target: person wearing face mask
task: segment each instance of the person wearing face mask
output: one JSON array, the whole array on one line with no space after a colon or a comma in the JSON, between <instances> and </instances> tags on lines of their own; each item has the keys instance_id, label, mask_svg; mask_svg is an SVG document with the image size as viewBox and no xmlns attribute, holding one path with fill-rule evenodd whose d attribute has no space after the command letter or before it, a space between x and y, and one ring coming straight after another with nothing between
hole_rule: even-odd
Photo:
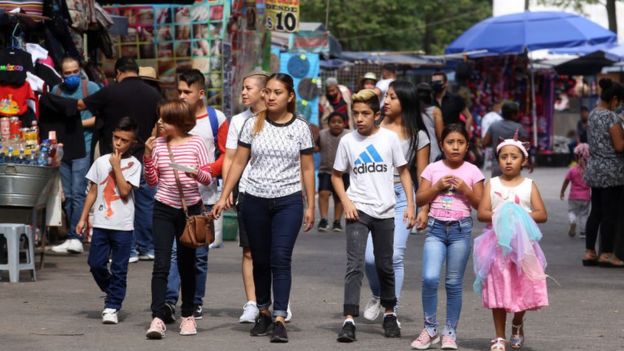
<instances>
[{"instance_id":1,"label":"person wearing face mask","mask_svg":"<svg viewBox=\"0 0 624 351\"><path fill-rule=\"evenodd\" d=\"M343 115L346 121L345 128L349 128L352 127L351 114L351 94L348 88L339 84L337 78L331 77L327 79L325 84L326 88L326 94L320 98L319 105L320 105L319 112L321 115L320 124L322 129L327 128L329 123L328 118L332 112L337 112Z\"/></svg>"},{"instance_id":2,"label":"person wearing face mask","mask_svg":"<svg viewBox=\"0 0 624 351\"><path fill-rule=\"evenodd\" d=\"M467 107L463 98L448 91L448 82L446 73L441 71L433 72L431 85L434 95L435 105L441 109L445 127L448 124L460 123L464 124L470 135L473 123L473 118L471 113Z\"/></svg>"},{"instance_id":3,"label":"person wearing face mask","mask_svg":"<svg viewBox=\"0 0 624 351\"><path fill-rule=\"evenodd\" d=\"M82 122L85 151L85 156L80 158L61 162L60 170L62 187L65 195L64 208L68 221L69 229L67 238L63 243L52 248L53 252L62 254L83 252L82 237L76 233L76 228L85 199L86 179L85 177L91 164L93 133L96 118L90 110L86 109L79 112ZM63 82L52 89L51 93L58 96L79 100L98 91L100 87L95 83L82 78L80 64L75 57L65 57L61 62L61 71L63 78Z\"/></svg>"}]
</instances>

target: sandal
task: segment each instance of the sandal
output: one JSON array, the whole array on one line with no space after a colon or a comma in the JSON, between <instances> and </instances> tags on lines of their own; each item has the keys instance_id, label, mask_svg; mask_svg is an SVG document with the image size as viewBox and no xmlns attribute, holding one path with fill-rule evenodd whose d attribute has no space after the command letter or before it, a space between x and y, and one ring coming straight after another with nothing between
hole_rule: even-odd
<instances>
[{"instance_id":1,"label":"sandal","mask_svg":"<svg viewBox=\"0 0 624 351\"><path fill-rule=\"evenodd\" d=\"M492 340L491 339L491 344L490 351L506 351L506 345L507 341L503 338L498 337Z\"/></svg>"},{"instance_id":2,"label":"sandal","mask_svg":"<svg viewBox=\"0 0 624 351\"><path fill-rule=\"evenodd\" d=\"M598 257L595 252L596 251L590 250L586 250L584 257L583 256L582 262L583 266L594 266L598 265Z\"/></svg>"},{"instance_id":3,"label":"sandal","mask_svg":"<svg viewBox=\"0 0 624 351\"><path fill-rule=\"evenodd\" d=\"M516 350L518 350L522 348L524 341L524 335L520 335L521 329L523 333L523 323L518 324L520 325L514 325L512 322L512 335L510 339L510 345L511 349ZM516 332L518 333L514 333L514 329Z\"/></svg>"},{"instance_id":4,"label":"sandal","mask_svg":"<svg viewBox=\"0 0 624 351\"><path fill-rule=\"evenodd\" d=\"M598 265L601 267L613 267L612 263L611 262L613 255L608 253L604 253L600 255L600 256L597 260Z\"/></svg>"},{"instance_id":5,"label":"sandal","mask_svg":"<svg viewBox=\"0 0 624 351\"><path fill-rule=\"evenodd\" d=\"M613 254L609 260L610 267L617 268L624 268L624 261L623 261L615 256Z\"/></svg>"}]
</instances>

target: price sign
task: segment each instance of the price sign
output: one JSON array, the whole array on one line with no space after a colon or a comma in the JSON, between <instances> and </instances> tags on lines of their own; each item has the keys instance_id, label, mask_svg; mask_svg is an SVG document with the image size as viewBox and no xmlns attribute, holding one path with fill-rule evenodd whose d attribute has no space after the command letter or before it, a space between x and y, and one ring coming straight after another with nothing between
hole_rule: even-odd
<instances>
[{"instance_id":1,"label":"price sign","mask_svg":"<svg viewBox=\"0 0 624 351\"><path fill-rule=\"evenodd\" d=\"M265 11L266 17L265 24L267 29L272 31L291 32L297 32L299 29L299 0L265 0Z\"/></svg>"}]
</instances>

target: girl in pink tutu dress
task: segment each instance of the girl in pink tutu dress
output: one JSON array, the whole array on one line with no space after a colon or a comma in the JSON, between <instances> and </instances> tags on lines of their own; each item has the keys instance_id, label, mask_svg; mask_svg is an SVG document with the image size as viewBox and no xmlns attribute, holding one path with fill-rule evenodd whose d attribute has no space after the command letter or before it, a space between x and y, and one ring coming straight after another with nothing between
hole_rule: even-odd
<instances>
[{"instance_id":1,"label":"girl in pink tutu dress","mask_svg":"<svg viewBox=\"0 0 624 351\"><path fill-rule=\"evenodd\" d=\"M509 344L512 349L516 350L521 348L524 342L523 320L526 310L535 310L548 305L545 269L546 261L538 242L542 236L536 223L546 222L548 216L536 184L532 180L521 175L522 166L527 162L528 156L527 147L515 138L505 140L497 146L497 157L503 176L493 178L487 183L478 210L478 220L491 223L486 232L474 240L474 265L476 276L474 287L476 291L481 293L484 307L492 309L496 336L491 343L490 351L505 351L507 344L505 336L506 313L514 313Z\"/></svg>"}]
</instances>

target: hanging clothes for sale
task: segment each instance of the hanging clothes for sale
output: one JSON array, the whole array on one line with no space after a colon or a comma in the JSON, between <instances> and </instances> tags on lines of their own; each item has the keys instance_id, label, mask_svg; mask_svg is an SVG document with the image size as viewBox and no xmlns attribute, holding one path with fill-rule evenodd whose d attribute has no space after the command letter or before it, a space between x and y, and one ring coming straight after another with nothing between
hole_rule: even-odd
<instances>
[{"instance_id":1,"label":"hanging clothes for sale","mask_svg":"<svg viewBox=\"0 0 624 351\"><path fill-rule=\"evenodd\" d=\"M15 48L5 48L0 51L0 84L8 84L20 86L26 81L26 71L33 71L32 57L29 53L23 50Z\"/></svg>"},{"instance_id":2,"label":"hanging clothes for sale","mask_svg":"<svg viewBox=\"0 0 624 351\"><path fill-rule=\"evenodd\" d=\"M85 140L83 134L82 119L80 113L77 108L77 100L62 97L50 93L42 96L40 100L40 115L39 119L40 135L48 135L48 132L54 130L56 133L58 142L64 144L64 150L63 161L69 161L80 158L86 157Z\"/></svg>"},{"instance_id":3,"label":"hanging clothes for sale","mask_svg":"<svg viewBox=\"0 0 624 351\"><path fill-rule=\"evenodd\" d=\"M32 89L28 82L24 82L20 85L0 84L0 116L11 117L24 115L28 109L28 100L36 101L36 98Z\"/></svg>"}]
</instances>

